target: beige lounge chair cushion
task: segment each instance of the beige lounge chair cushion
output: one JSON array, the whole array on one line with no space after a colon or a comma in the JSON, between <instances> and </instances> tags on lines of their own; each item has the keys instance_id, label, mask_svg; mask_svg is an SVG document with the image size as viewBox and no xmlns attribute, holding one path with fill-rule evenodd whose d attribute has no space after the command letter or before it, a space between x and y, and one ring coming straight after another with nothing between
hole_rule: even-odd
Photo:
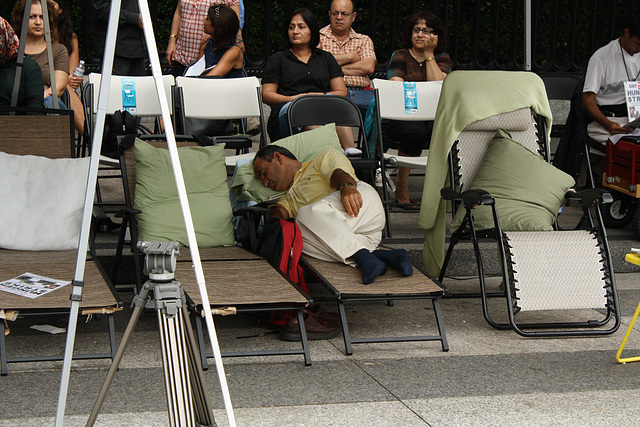
<instances>
[{"instance_id":1,"label":"beige lounge chair cushion","mask_svg":"<svg viewBox=\"0 0 640 427\"><path fill-rule=\"evenodd\" d=\"M545 161L539 156L512 139L505 131L499 130L491 141L481 167L469 188L487 190L495 199L501 227L505 231L549 231L553 229L553 224L567 190L575 184L573 178ZM477 206L473 212L476 229L492 229L494 224L490 206ZM466 212L463 208L458 210L451 226L452 231L459 227Z\"/></svg>"}]
</instances>

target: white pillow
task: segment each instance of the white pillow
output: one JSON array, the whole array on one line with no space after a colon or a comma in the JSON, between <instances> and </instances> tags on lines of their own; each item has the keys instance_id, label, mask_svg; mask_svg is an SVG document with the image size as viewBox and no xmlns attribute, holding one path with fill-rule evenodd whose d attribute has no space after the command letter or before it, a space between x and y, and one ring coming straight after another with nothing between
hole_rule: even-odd
<instances>
[{"instance_id":1,"label":"white pillow","mask_svg":"<svg viewBox=\"0 0 640 427\"><path fill-rule=\"evenodd\" d=\"M30 155L24 156L12 155L0 152L0 247L15 250L56 250L77 249L81 226L85 192L90 159L51 159Z\"/></svg>"}]
</instances>

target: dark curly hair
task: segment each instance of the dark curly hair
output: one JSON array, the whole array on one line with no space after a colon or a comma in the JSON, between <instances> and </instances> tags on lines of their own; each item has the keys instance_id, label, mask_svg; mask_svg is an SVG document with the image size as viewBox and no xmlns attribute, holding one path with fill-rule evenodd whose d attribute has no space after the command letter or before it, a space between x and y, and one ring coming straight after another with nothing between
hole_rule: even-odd
<instances>
[{"instance_id":1,"label":"dark curly hair","mask_svg":"<svg viewBox=\"0 0 640 427\"><path fill-rule=\"evenodd\" d=\"M311 39L309 45L310 48L316 48L320 41L319 25L317 19L312 11L307 8L302 8L296 10L290 15L286 29L286 42L285 46L287 49L293 46L289 39L288 32L289 25L294 16L300 15L305 22L309 28L311 32Z\"/></svg>"},{"instance_id":2,"label":"dark curly hair","mask_svg":"<svg viewBox=\"0 0 640 427\"><path fill-rule=\"evenodd\" d=\"M408 49L412 47L412 41L413 29L416 24L421 21L425 22L427 26L434 30L434 34L438 35L438 43L435 49L434 53L437 54L444 52L447 40L446 28L438 16L430 12L418 11L408 17L405 25L405 29L402 38L402 47Z\"/></svg>"},{"instance_id":3,"label":"dark curly hair","mask_svg":"<svg viewBox=\"0 0 640 427\"><path fill-rule=\"evenodd\" d=\"M20 36L22 26L25 4L25 0L18 0L13 9L11 15L11 24L18 36ZM58 40L58 19L57 14L55 11L55 5L52 0L47 0L47 6L49 18L50 31L53 40ZM31 4L42 4L41 0L33 0Z\"/></svg>"}]
</instances>

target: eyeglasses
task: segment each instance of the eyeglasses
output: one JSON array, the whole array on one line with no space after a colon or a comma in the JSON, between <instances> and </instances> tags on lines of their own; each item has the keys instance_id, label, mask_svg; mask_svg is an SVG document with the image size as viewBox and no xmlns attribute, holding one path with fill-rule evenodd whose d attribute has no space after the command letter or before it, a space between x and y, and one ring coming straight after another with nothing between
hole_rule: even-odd
<instances>
[{"instance_id":1,"label":"eyeglasses","mask_svg":"<svg viewBox=\"0 0 640 427\"><path fill-rule=\"evenodd\" d=\"M354 12L347 12L335 11L331 11L330 14L335 18L336 18L341 15L345 18L349 18L353 13Z\"/></svg>"},{"instance_id":2,"label":"eyeglasses","mask_svg":"<svg viewBox=\"0 0 640 427\"><path fill-rule=\"evenodd\" d=\"M431 29L427 28L422 28L416 27L414 28L413 29L413 33L417 35L418 34L422 32L422 34L427 35L435 34L435 31Z\"/></svg>"}]
</instances>

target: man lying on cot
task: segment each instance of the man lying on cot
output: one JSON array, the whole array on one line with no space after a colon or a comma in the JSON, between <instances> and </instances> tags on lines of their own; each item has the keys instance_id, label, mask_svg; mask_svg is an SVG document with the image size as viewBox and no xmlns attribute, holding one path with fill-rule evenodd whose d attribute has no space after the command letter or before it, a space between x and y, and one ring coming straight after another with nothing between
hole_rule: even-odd
<instances>
[{"instance_id":1,"label":"man lying on cot","mask_svg":"<svg viewBox=\"0 0 640 427\"><path fill-rule=\"evenodd\" d=\"M283 219L294 218L302 231L304 254L322 260L360 266L362 273L362 283L367 284L373 283L376 278L386 272L388 266L399 269L406 277L414 272L405 249L383 250L376 249L380 243L385 222L384 209L376 190L368 184L358 180L348 158L335 148L323 151L313 160L301 164L289 150L272 143L259 150L254 159L254 174L266 186L282 193L277 203L270 208L270 216Z\"/></svg>"}]
</instances>

